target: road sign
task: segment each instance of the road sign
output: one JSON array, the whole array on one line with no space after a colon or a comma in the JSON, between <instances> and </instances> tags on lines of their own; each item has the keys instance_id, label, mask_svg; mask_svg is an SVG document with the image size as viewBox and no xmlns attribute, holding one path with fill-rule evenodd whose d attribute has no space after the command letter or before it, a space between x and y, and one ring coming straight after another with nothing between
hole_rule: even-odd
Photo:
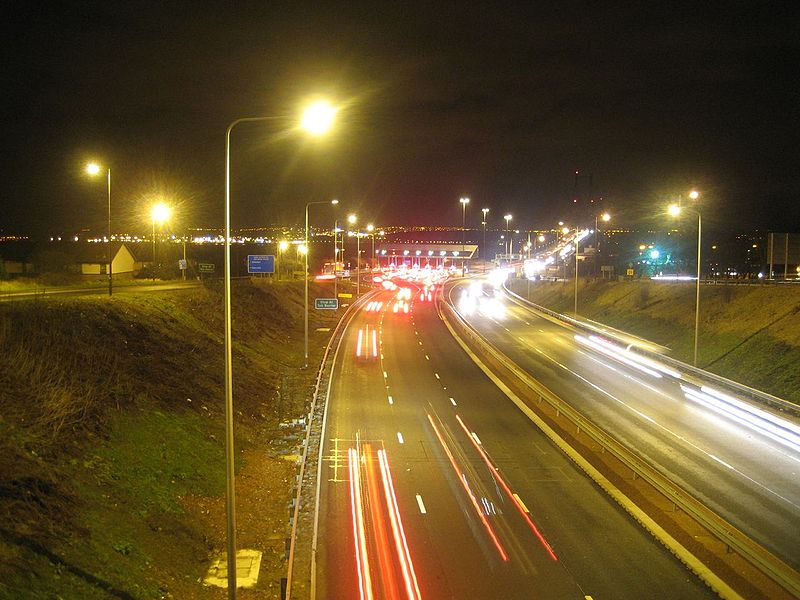
<instances>
[{"instance_id":1,"label":"road sign","mask_svg":"<svg viewBox=\"0 0 800 600\"><path fill-rule=\"evenodd\" d=\"M198 268L200 273L213 273L215 270L215 264L211 263L199 263Z\"/></svg>"},{"instance_id":2,"label":"road sign","mask_svg":"<svg viewBox=\"0 0 800 600\"><path fill-rule=\"evenodd\" d=\"M334 310L338 308L338 299L334 298L315 298L315 309L321 309Z\"/></svg>"},{"instance_id":3,"label":"road sign","mask_svg":"<svg viewBox=\"0 0 800 600\"><path fill-rule=\"evenodd\" d=\"M179 259L178 261L178 265L180 270L186 270L188 265L187 264L187 260L185 259Z\"/></svg>"},{"instance_id":4,"label":"road sign","mask_svg":"<svg viewBox=\"0 0 800 600\"><path fill-rule=\"evenodd\" d=\"M248 255L248 273L274 273L275 269L275 255Z\"/></svg>"},{"instance_id":5,"label":"road sign","mask_svg":"<svg viewBox=\"0 0 800 600\"><path fill-rule=\"evenodd\" d=\"M352 298L354 294L350 293L338 293L338 297L341 298Z\"/></svg>"},{"instance_id":6,"label":"road sign","mask_svg":"<svg viewBox=\"0 0 800 600\"><path fill-rule=\"evenodd\" d=\"M626 271L626 275L629 277L633 277L634 275L634 269L630 268L629 267Z\"/></svg>"}]
</instances>

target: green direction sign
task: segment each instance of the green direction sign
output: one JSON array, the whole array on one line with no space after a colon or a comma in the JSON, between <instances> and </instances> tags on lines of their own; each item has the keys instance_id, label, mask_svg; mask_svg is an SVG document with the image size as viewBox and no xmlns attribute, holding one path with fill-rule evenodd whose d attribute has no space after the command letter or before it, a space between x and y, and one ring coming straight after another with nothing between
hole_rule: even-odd
<instances>
[{"instance_id":1,"label":"green direction sign","mask_svg":"<svg viewBox=\"0 0 800 600\"><path fill-rule=\"evenodd\" d=\"M198 268L199 268L199 272L204 273L213 273L215 270L215 264L211 263L199 263Z\"/></svg>"},{"instance_id":2,"label":"green direction sign","mask_svg":"<svg viewBox=\"0 0 800 600\"><path fill-rule=\"evenodd\" d=\"M334 310L338 308L338 298L315 298L315 309L321 309Z\"/></svg>"}]
</instances>

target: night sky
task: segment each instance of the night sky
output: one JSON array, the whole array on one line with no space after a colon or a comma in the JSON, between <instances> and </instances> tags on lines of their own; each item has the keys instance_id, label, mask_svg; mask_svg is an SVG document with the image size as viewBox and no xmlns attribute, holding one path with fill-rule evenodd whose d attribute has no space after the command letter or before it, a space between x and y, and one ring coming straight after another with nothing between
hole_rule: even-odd
<instances>
[{"instance_id":1,"label":"night sky","mask_svg":"<svg viewBox=\"0 0 800 600\"><path fill-rule=\"evenodd\" d=\"M340 198L340 211L316 206L315 223L354 211L379 224L461 224L460 195L471 197L467 221L479 227L481 207L490 207L490 226L502 227L502 215L511 212L518 227L546 228L568 215L577 169L592 176L592 193L620 226L659 227L668 201L696 186L702 193L704 216L713 228L800 230L800 110L797 15L791 3L735 2L692 8L671 2L616 4L611 8L564 2L515 4L433 3L281 3L105 2L3 2L2 118L3 122L0 233L42 235L105 227L105 181L87 178L82 169L90 158L112 167L114 231L149 232L149 206L160 197L176 206L173 228L221 226L224 200L224 132L229 122L242 116L269 115L283 117L267 124L240 126L233 134L233 226L242 227L302 223L304 202ZM319 94L342 106L334 134L314 141L294 127L303 101Z\"/></svg>"}]
</instances>

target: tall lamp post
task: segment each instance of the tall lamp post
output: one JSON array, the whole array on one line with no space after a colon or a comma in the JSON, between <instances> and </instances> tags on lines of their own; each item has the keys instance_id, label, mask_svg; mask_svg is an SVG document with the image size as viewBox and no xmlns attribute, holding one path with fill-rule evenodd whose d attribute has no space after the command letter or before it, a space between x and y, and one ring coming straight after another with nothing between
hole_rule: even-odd
<instances>
[{"instance_id":1,"label":"tall lamp post","mask_svg":"<svg viewBox=\"0 0 800 600\"><path fill-rule=\"evenodd\" d=\"M109 296L111 296L113 283L112 270L111 229L111 168L107 167L107 234L108 238L107 245L107 255L108 267L107 271L108 277L108 290ZM95 176L100 173L102 167L98 164L93 162L86 165L86 172L91 176Z\"/></svg>"},{"instance_id":2,"label":"tall lamp post","mask_svg":"<svg viewBox=\"0 0 800 600\"><path fill-rule=\"evenodd\" d=\"M308 256L310 251L309 240L309 207L313 205L329 204L336 205L340 202L336 199L328 201L316 201L307 203L305 207L305 245L306 251L304 254L304 368L308 368L308 344L308 316L309 312L308 305L308 281L309 277L308 270Z\"/></svg>"},{"instance_id":3,"label":"tall lamp post","mask_svg":"<svg viewBox=\"0 0 800 600\"><path fill-rule=\"evenodd\" d=\"M702 227L701 210L698 202L695 209L698 218L697 241L696 289L694 341L693 354L693 366L697 366L699 330L700 289L701 265L701 245ZM680 204L674 204L669 207L668 211L671 216L676 217L682 212L682 208ZM699 200L699 192L692 190L689 194L689 198L695 201Z\"/></svg>"},{"instance_id":4,"label":"tall lamp post","mask_svg":"<svg viewBox=\"0 0 800 600\"><path fill-rule=\"evenodd\" d=\"M606 223L610 222L611 216L607 211L599 215L595 214L595 244L596 248L595 253L596 259L599 263L600 257L600 247L599 224L599 219ZM597 270L594 274L597 275ZM599 265L597 265L598 269L599 271Z\"/></svg>"},{"instance_id":5,"label":"tall lamp post","mask_svg":"<svg viewBox=\"0 0 800 600\"><path fill-rule=\"evenodd\" d=\"M157 248L156 243L156 224L161 225L170 218L171 210L168 206L163 203L157 203L151 208L152 228L153 260L153 267L154 271L153 276L155 280L156 258L156 252Z\"/></svg>"},{"instance_id":6,"label":"tall lamp post","mask_svg":"<svg viewBox=\"0 0 800 600\"><path fill-rule=\"evenodd\" d=\"M289 243L285 240L281 240L278 244L278 264L276 265L277 279L279 282L281 278L281 269L283 257L283 253L288 249Z\"/></svg>"},{"instance_id":7,"label":"tall lamp post","mask_svg":"<svg viewBox=\"0 0 800 600\"><path fill-rule=\"evenodd\" d=\"M357 240L357 263L356 267L357 273L357 289L356 298L360 297L360 233L356 227L355 235ZM355 225L357 222L357 214L349 214L348 217L348 223L351 225ZM353 235L352 230L348 235Z\"/></svg>"},{"instance_id":8,"label":"tall lamp post","mask_svg":"<svg viewBox=\"0 0 800 600\"><path fill-rule=\"evenodd\" d=\"M488 211L489 213L489 208L482 208L481 211L483 216L482 220L483 232L483 260L486 261L486 235L487 215Z\"/></svg>"},{"instance_id":9,"label":"tall lamp post","mask_svg":"<svg viewBox=\"0 0 800 600\"><path fill-rule=\"evenodd\" d=\"M461 197L459 201L462 206L462 254L465 249L465 219L466 207L470 200L468 197Z\"/></svg>"},{"instance_id":10,"label":"tall lamp post","mask_svg":"<svg viewBox=\"0 0 800 600\"><path fill-rule=\"evenodd\" d=\"M240 118L230 123L226 130L225 139L225 228L224 251L224 311L225 395L226 439L226 530L228 567L228 598L232 600L236 598L236 572L235 503L234 472L232 365L231 309L230 238L230 139L233 128L243 122L259 122L279 119L283 117L262 116ZM313 135L321 135L327 132L331 127L337 110L326 102L318 102L311 105L305 110L301 122L301 127Z\"/></svg>"},{"instance_id":11,"label":"tall lamp post","mask_svg":"<svg viewBox=\"0 0 800 600\"><path fill-rule=\"evenodd\" d=\"M371 236L372 248L371 268L374 268L375 258L375 239L374 226L371 222L370 224L368 224L366 229L369 235Z\"/></svg>"},{"instance_id":12,"label":"tall lamp post","mask_svg":"<svg viewBox=\"0 0 800 600\"><path fill-rule=\"evenodd\" d=\"M504 217L504 218L506 222L506 258L509 259L508 254L509 256L509 248L508 244L510 239L509 234L509 223L512 219L512 215L507 213Z\"/></svg>"}]
</instances>

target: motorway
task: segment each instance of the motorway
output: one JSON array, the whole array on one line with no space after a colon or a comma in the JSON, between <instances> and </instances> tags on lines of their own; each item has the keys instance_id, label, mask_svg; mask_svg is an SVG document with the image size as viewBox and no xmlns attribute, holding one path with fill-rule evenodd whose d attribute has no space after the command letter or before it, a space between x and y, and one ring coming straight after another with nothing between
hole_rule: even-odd
<instances>
[{"instance_id":1,"label":"motorway","mask_svg":"<svg viewBox=\"0 0 800 600\"><path fill-rule=\"evenodd\" d=\"M511 360L595 423L652 463L709 507L795 568L800 568L800 538L797 534L800 517L800 448L783 443L749 427L748 419L738 422L715 411L714 405L698 396L697 390L680 379L651 369L649 373L602 352L603 348L587 344L585 334L556 323L515 302L498 290L493 301L485 300L494 312L474 310L459 301L470 283L463 281L451 288L450 297L465 319Z\"/></svg>"},{"instance_id":2,"label":"motorway","mask_svg":"<svg viewBox=\"0 0 800 600\"><path fill-rule=\"evenodd\" d=\"M378 310L361 309L346 330L335 361L327 409L319 508L316 598L456 598L460 599L539 598L713 598L714 594L644 530L558 450L475 365L446 330L431 300L420 300L415 286L409 312L394 312L394 292L380 291L372 300L384 302Z\"/></svg>"}]
</instances>

